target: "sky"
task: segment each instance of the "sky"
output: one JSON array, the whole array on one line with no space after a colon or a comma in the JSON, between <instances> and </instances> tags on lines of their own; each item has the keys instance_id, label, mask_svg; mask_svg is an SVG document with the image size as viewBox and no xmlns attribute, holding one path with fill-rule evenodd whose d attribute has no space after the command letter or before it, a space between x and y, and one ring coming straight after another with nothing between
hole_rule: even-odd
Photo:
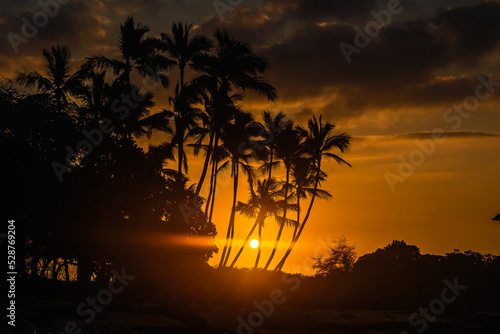
<instances>
[{"instance_id":1,"label":"sky","mask_svg":"<svg viewBox=\"0 0 500 334\"><path fill-rule=\"evenodd\" d=\"M57 8L53 6L56 0L3 1L0 11L0 75L10 79L21 66L31 69L41 69L41 50L56 44L69 45L78 66L85 56L100 54L116 57L119 26L129 16L151 27L151 35L168 32L173 22L193 23L195 33L211 36L218 29L227 31L264 55L271 64L266 76L277 89L281 100L272 104L259 96L249 94L242 105L258 117L264 109L273 112L283 111L296 123L304 123L313 115L320 115L353 137L351 149L342 156L353 168L327 163L324 170L330 175L322 187L334 195L330 201L317 201L302 236L284 269L299 272L311 272L311 257L325 252L325 244L344 236L361 256L398 239L420 247L422 253L443 254L458 249L500 254L500 223L491 220L500 210L500 1L492 0L407 0L399 1L355 0L350 1L330 0L223 0L219 1L143 0L59 0ZM218 189L215 221L219 234L215 242L222 250L231 203L231 185L226 174ZM269 218L264 229L263 258L267 258L276 235L277 224ZM241 243L252 223L247 218L237 217L235 243ZM201 167L201 161L190 156L190 179L196 183ZM165 106L172 91L160 88L154 92L159 107ZM256 252L246 249L241 260L241 266L252 266ZM238 200L246 201L248 187L242 180ZM277 256L282 254L289 241L290 233L287 229ZM37 23L35 30L23 27L28 21ZM162 134L156 134L151 141L157 143L163 140ZM146 140L140 139L141 145L148 146Z\"/></svg>"}]
</instances>

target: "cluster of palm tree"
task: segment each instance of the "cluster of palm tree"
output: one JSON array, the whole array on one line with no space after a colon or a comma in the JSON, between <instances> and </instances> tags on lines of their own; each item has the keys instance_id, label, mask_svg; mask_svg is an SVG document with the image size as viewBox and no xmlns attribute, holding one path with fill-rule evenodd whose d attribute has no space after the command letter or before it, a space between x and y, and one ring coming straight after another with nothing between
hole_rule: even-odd
<instances>
[{"instance_id":1,"label":"cluster of palm tree","mask_svg":"<svg viewBox=\"0 0 500 334\"><path fill-rule=\"evenodd\" d=\"M262 244L261 240L262 230L267 217L274 217L279 227L274 246L263 269L268 269L274 258L285 226L293 227L293 235L286 252L276 266L274 270L281 270L287 259L301 235L309 217L316 198L327 199L331 197L328 192L320 188L321 182L325 181L327 175L321 169L324 159L333 159L338 163L350 165L331 150L345 152L350 146L350 136L344 133L338 133L334 132L335 126L331 123L322 121L322 117L309 119L306 128L287 120L282 112L274 116L267 112L263 112L263 122L259 126L264 129L265 135L254 139L262 145L259 154L249 154L249 158L261 163L256 172L251 165L245 164L249 177L250 199L245 203L239 202L233 209L245 215L255 218L255 222L235 257L229 267L233 267L256 229L258 229L259 248L256 256L255 269L259 264ZM226 258L221 259L220 266L226 266L231 250L232 232L226 240L227 246ZM272 175L280 166L284 167L285 176L284 180L278 180ZM301 200L309 198L306 213L302 218ZM293 213L293 218L289 218L289 213ZM228 227L234 230L234 225Z\"/></svg>"},{"instance_id":2,"label":"cluster of palm tree","mask_svg":"<svg viewBox=\"0 0 500 334\"><path fill-rule=\"evenodd\" d=\"M163 131L168 139L163 144L149 148L162 163L164 175L175 184L186 187L188 168L187 148L192 148L195 155L203 154L203 166L200 177L195 187L188 187L201 211L199 196L204 183L209 182L209 191L204 203L203 213L212 221L218 176L222 171L229 170L233 179L233 194L229 222L219 267L234 266L256 229L260 241L266 217L274 217L279 227L274 247L263 268L268 269L274 259L285 227L293 227L293 236L284 255L274 269L281 270L306 225L316 198L329 198L331 194L319 188L327 175L322 170L324 159L332 159L341 164L349 164L332 151L344 152L350 146L350 137L344 133L337 133L333 124L314 117L304 127L287 120L285 114L264 112L261 123L251 114L242 110L240 103L249 91L260 94L272 103L278 100L277 91L263 76L269 66L266 59L243 42L232 37L226 32L217 31L212 40L200 35L193 35L193 25L173 24L170 33L163 33L158 37L145 35L150 31L148 26L136 22L130 17L120 26L119 59L112 59L99 55L86 58L85 64L72 74L72 56L67 46L54 46L49 50L43 50L47 68L46 75L26 70L17 74L17 83L38 91L38 96L53 101L58 112L71 112L82 128L101 122L103 118L110 118L115 126L112 135L121 140L133 141L135 137L152 134L155 130ZM166 88L171 84L165 71L171 68L178 70L179 79L167 106L159 112L150 114L154 104L152 92L146 92L132 82L137 77L152 79ZM237 212L255 218L255 222L233 260L229 262L233 247ZM125 116L112 110L117 98L128 92L137 98ZM246 203L238 202L238 187L241 171L247 178L251 195ZM275 176L278 168L283 168L285 177L282 181ZM259 245L255 266L259 266L262 251ZM304 199L309 199L303 217L301 207ZM176 168L167 168L170 160L176 160Z\"/></svg>"}]
</instances>

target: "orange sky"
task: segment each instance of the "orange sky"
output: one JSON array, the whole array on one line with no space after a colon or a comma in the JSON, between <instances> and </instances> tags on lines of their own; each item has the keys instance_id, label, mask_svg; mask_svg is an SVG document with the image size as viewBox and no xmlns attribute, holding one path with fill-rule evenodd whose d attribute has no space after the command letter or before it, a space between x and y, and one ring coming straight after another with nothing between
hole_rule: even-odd
<instances>
[{"instance_id":1,"label":"orange sky","mask_svg":"<svg viewBox=\"0 0 500 334\"><path fill-rule=\"evenodd\" d=\"M322 245L344 235L350 244L354 244L359 256L389 244L393 240L404 240L421 248L422 253L445 254L455 248L500 254L500 224L490 220L499 212L500 184L500 160L498 154L500 147L500 136L462 138L464 137L449 138L443 143L437 144L435 153L427 158L404 183L398 183L392 193L384 175L386 171L397 172L399 164L398 156L409 156L417 147L413 139L396 139L391 136L367 136L357 138L353 142L351 151L343 157L354 167L339 166L331 162L324 167L329 177L324 186L334 197L329 201L317 200L303 234L287 263L285 270L310 273L311 267L310 257L323 250ZM222 249L230 211L233 186L226 173L222 178L218 191L214 221L218 229L217 245ZM263 257L265 260L272 249L277 231L277 223L268 218L263 234ZM236 221L235 242L241 244L254 221L239 215ZM243 266L252 266L255 260L256 251L247 247L239 262ZM244 178L239 185L239 199L244 201L249 192ZM283 237L281 255L285 250L291 237L291 227ZM193 174L201 167L199 161L193 159L189 162ZM215 265L219 262L217 256L211 263Z\"/></svg>"},{"instance_id":2,"label":"orange sky","mask_svg":"<svg viewBox=\"0 0 500 334\"><path fill-rule=\"evenodd\" d=\"M6 38L0 52L0 69L3 76L11 79L21 64L30 69L40 68L42 49L58 43L69 45L78 65L84 57L101 53L111 57L115 55L119 26L128 15L151 26L151 34L167 33L173 21L194 22L196 32L210 36L217 29L224 29L262 52L272 64L267 76L279 91L280 101L275 105L251 94L243 104L244 109L259 115L263 109L276 112L283 111L294 121L303 122L312 115L320 114L354 137L351 150L342 157L354 167L338 166L332 162L324 166L329 177L324 186L334 197L329 201L317 201L302 236L284 269L299 272L310 272L310 260L326 241L345 236L361 255L385 246L395 239L419 246L423 253L443 254L455 248L500 254L500 223L491 220L500 210L500 86L467 115L446 111L469 100L479 83L478 76L500 82L500 0L423 0L405 3L402 13L393 16L368 45L352 56L352 62L348 64L339 46L341 42L354 44L355 28L363 29L373 19L370 10L378 12L386 8L386 2L374 0L352 1L268 0L247 1L219 16L211 1L207 1L73 0L61 8L38 33L15 53ZM40 9L36 2L26 0L5 4L0 11L0 35L6 36L11 32L21 34L22 17L30 18ZM222 249L231 206L231 182L219 187L214 220L218 231L217 245ZM394 184L393 192L386 179L388 173L398 176L399 160L422 156L417 142L436 146L411 174ZM270 219L265 226L262 262L266 261L277 230L276 223ZM244 238L252 222L238 215L235 234L237 241ZM191 182L198 182L201 161L191 157L189 161ZM158 108L164 108L173 89L154 91ZM239 264L246 267L253 264L256 250L246 249ZM444 142L433 142L430 132L441 128L448 136ZM245 202L248 192L246 182L242 177L238 199ZM283 237L282 248L287 246L291 233L288 229ZM162 136L155 135L153 141L158 141ZM217 255L211 263L218 263Z\"/></svg>"}]
</instances>

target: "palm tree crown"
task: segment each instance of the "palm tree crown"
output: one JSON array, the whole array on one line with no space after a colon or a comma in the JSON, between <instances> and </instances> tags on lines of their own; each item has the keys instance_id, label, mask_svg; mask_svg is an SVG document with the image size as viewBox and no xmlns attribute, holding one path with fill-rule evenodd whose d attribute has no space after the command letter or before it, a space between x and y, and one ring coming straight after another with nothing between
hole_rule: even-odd
<instances>
[{"instance_id":1,"label":"palm tree crown","mask_svg":"<svg viewBox=\"0 0 500 334\"><path fill-rule=\"evenodd\" d=\"M150 31L149 27L140 23L135 23L133 17L128 17L120 27L119 47L121 59L109 59L101 55L88 57L86 66L100 68L106 67L112 69L113 73L117 76L119 81L126 85L130 85L130 77L133 69L137 70L142 77L150 77L161 83L165 88L169 84L168 77L160 71L167 69L172 66L174 62L161 54L161 41L153 37L146 37L145 34Z\"/></svg>"},{"instance_id":2,"label":"palm tree crown","mask_svg":"<svg viewBox=\"0 0 500 334\"><path fill-rule=\"evenodd\" d=\"M79 71L71 75L72 55L68 47L57 45L50 48L51 50L43 49L43 55L45 59L47 70L45 76L35 71L29 71L25 68L23 72L17 72L17 76L16 81L27 88L36 88L40 93L48 94L55 99L59 111L65 103L67 103L70 96L75 96L81 87L81 79Z\"/></svg>"},{"instance_id":3,"label":"palm tree crown","mask_svg":"<svg viewBox=\"0 0 500 334\"><path fill-rule=\"evenodd\" d=\"M193 26L192 24L188 25L180 22L172 24L171 34L161 33L162 43L162 50L165 51L180 69L180 83L182 87L184 84L184 75L185 67L191 64L194 58L209 50L212 44L203 36L198 36L190 37L190 32Z\"/></svg>"}]
</instances>

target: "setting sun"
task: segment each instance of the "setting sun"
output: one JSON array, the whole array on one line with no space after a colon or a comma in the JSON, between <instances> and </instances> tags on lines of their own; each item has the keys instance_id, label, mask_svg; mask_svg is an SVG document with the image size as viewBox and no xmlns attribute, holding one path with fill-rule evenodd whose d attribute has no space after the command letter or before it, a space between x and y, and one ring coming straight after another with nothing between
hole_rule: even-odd
<instances>
[{"instance_id":1,"label":"setting sun","mask_svg":"<svg viewBox=\"0 0 500 334\"><path fill-rule=\"evenodd\" d=\"M259 245L259 241L255 239L254 239L250 241L250 244L251 248L257 248Z\"/></svg>"}]
</instances>

